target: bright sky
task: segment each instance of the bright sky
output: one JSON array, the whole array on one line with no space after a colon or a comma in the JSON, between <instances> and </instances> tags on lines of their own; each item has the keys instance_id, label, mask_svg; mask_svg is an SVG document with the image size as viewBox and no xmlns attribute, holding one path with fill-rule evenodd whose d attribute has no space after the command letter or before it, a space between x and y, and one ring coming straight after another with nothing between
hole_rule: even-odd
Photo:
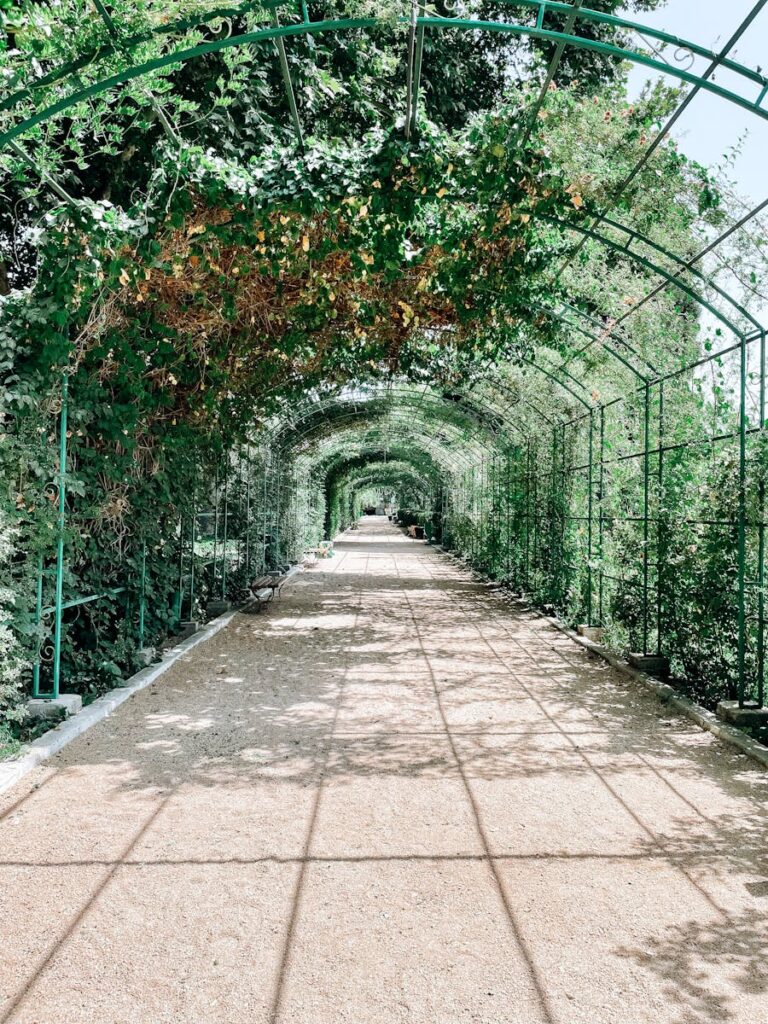
<instances>
[{"instance_id":1,"label":"bright sky","mask_svg":"<svg viewBox=\"0 0 768 1024\"><path fill-rule=\"evenodd\" d=\"M702 90L676 126L674 132L686 154L706 165L717 165L747 130L748 136L741 153L729 173L743 195L755 205L768 197L768 121ZM756 4L755 0L668 0L667 5L655 11L628 15L629 17L717 51L727 42L738 26ZM750 68L768 69L768 3L729 55ZM633 96L654 73L649 69L635 65L630 76L630 92ZM714 80L726 88L734 85L734 77L726 71L714 75ZM759 89L748 83L734 87L751 99L756 99ZM674 63L675 55L671 46L663 55L669 63ZM683 68L689 67L690 55L680 53ZM700 73L706 68L707 62L700 59L694 69ZM768 111L768 96L763 104Z\"/></svg>"}]
</instances>

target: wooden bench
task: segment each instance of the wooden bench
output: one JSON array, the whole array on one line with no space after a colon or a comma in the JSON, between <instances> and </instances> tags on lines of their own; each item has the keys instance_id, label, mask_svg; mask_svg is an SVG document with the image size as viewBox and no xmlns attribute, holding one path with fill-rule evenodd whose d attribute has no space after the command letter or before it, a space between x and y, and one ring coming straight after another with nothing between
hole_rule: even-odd
<instances>
[{"instance_id":1,"label":"wooden bench","mask_svg":"<svg viewBox=\"0 0 768 1024\"><path fill-rule=\"evenodd\" d=\"M249 586L251 596L247 605L247 610L258 613L273 599L287 579L286 575L273 573L255 579Z\"/></svg>"}]
</instances>

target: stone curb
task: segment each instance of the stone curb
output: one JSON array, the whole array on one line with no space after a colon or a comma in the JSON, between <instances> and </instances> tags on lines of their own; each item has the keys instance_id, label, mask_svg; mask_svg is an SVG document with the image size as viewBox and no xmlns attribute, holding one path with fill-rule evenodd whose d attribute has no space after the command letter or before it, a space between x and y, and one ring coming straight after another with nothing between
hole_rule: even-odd
<instances>
[{"instance_id":1,"label":"stone curb","mask_svg":"<svg viewBox=\"0 0 768 1024\"><path fill-rule=\"evenodd\" d=\"M503 599L508 603L513 603L530 613L544 619L555 628L584 649L605 661L620 674L654 693L662 702L669 705L724 742L735 747L768 769L768 748L733 726L721 721L713 713L677 691L672 686L634 668L603 646L578 634L556 618L545 614L529 604L524 599L505 594ZM467 570L479 581L487 584L489 580L451 552L443 551L461 567Z\"/></svg>"},{"instance_id":2,"label":"stone curb","mask_svg":"<svg viewBox=\"0 0 768 1024\"><path fill-rule=\"evenodd\" d=\"M719 720L716 715L667 684L632 667L604 647L577 634L557 619L537 613L553 626L580 646L604 660L622 675L638 683L655 694L660 700L674 708L703 728L768 768L768 748L735 727Z\"/></svg>"},{"instance_id":3,"label":"stone curb","mask_svg":"<svg viewBox=\"0 0 768 1024\"><path fill-rule=\"evenodd\" d=\"M106 718L118 707L136 693L150 685L191 649L209 639L230 623L237 611L231 611L211 621L204 629L184 640L167 652L161 662L143 669L126 680L123 686L115 688L86 707L81 711L30 743L23 746L20 753L12 760L0 762L0 794L14 785L23 777L95 725Z\"/></svg>"}]
</instances>

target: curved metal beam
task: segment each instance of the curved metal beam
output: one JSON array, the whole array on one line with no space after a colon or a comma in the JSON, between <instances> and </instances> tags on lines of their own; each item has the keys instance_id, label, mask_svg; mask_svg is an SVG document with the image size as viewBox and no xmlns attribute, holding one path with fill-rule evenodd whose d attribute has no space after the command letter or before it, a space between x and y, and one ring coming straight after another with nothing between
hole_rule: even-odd
<instances>
[{"instance_id":1,"label":"curved metal beam","mask_svg":"<svg viewBox=\"0 0 768 1024\"><path fill-rule=\"evenodd\" d=\"M335 19L274 27L209 41L159 56L143 63L131 66L79 89L20 122L0 136L0 148L32 127L42 123L75 104L91 98L119 85L170 66L183 64L198 57L236 47L296 36L312 36L327 33L386 27L388 19L374 17ZM539 39L560 46L591 50L623 61L628 60L694 85L768 120L768 110L762 104L768 91L768 78L731 60L726 65L731 72L760 87L758 97L753 101L708 79L649 56L614 44L530 25L459 18L419 17L416 21L417 27L443 30L483 31ZM132 49L156 36L172 34L180 28L164 27L165 29L123 39L122 46ZM89 66L97 58L93 57L51 73L46 84L63 81L66 75ZM613 24L660 38L664 35L640 23L617 19ZM32 93L28 87L12 95L0 106L0 110L12 110ZM713 57L713 52L677 37L667 36L669 40L698 54ZM195 19L195 27L185 18L186 30L221 19L209 14ZM597 21L601 13L580 7L579 14ZM95 52L103 56L114 55L115 49L111 45ZM410 18L400 16L395 20L402 25L410 26ZM575 4L559 4L561 10L573 12ZM550 5L548 1L535 4L543 11ZM236 7L229 15L240 13Z\"/></svg>"}]
</instances>

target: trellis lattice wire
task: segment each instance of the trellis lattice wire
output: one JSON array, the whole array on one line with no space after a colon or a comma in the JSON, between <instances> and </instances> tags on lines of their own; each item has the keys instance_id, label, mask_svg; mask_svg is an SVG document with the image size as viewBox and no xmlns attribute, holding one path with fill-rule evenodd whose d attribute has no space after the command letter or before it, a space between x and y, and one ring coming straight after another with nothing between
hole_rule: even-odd
<instances>
[{"instance_id":1,"label":"trellis lattice wire","mask_svg":"<svg viewBox=\"0 0 768 1024\"><path fill-rule=\"evenodd\" d=\"M709 254L768 205L766 199L692 257L681 259L612 218L610 207L588 225L563 225L581 235L555 279L588 239L621 251L660 279L660 283L613 327L611 339L591 337L638 378L637 392L602 404L589 401L587 382L574 377L567 359L559 365L531 366L585 408L577 417L546 426L548 463L539 433L492 454L490 466L472 456L460 474L452 470L455 489L441 497L447 520L459 513L475 525L470 544L474 558L488 563L490 537L496 551L503 533L506 571L526 587L542 572L550 602L562 607L574 573L582 573L585 617L599 624L618 582L640 593L639 644L643 651L662 650L669 620L667 553L673 540L664 512L664 493L674 484L682 455L733 447L737 466L737 515L717 522L699 520L686 525L718 529L735 549L734 601L738 673L737 697L742 704L749 690L764 704L765 497L757 438L765 429L765 328L696 268ZM504 5L516 19L483 22L461 17L437 18L415 1L399 21L408 29L404 104L406 135L416 129L427 32L486 31L551 43L553 53L529 119L532 126L566 48L590 50L670 76L690 87L682 102L613 196L614 204L699 92L708 92L767 121L768 77L739 63L732 54L768 1L759 0L719 51L621 17L599 13L579 3L519 0ZM168 67L237 46L276 45L298 147L303 143L300 116L285 48L292 38L375 29L388 23L375 17L311 21L305 4L264 0L213 10L132 35L115 22L101 2L96 6L105 26L104 43L57 68L20 73L0 105L11 123L0 135L0 147L13 147L32 163L23 148L25 133L62 115L78 103ZM625 335L629 319L660 291L668 287L678 288L726 324L735 341L691 366L661 375L638 362ZM679 382L711 362L734 355L738 359L737 423L711 435L680 439L668 436L664 410ZM263 471L261 546L280 550L287 482L279 451L271 468ZM38 596L38 620L53 612L59 649L66 601L63 589L67 451L64 443L60 463L60 508L54 605L44 609L41 584ZM620 524L636 524L640 534L639 572L632 579L613 580L604 568L605 554L614 542ZM619 466L633 467L638 505L617 515L610 507L611 486ZM184 543L180 544L179 615L188 585L190 610L194 604L194 517L188 530L180 523L180 538L189 535L191 571L184 568ZM258 14L269 23L238 35L231 30L185 46L203 28ZM228 542L225 524L222 562L219 566L219 495L216 487L213 586L227 592ZM622 415L638 418L641 443L615 454L613 437ZM584 31L602 23L626 33L622 43L593 40ZM748 410L750 352L758 351L756 375L757 409ZM164 51L150 61L134 62L134 56L150 38L163 43ZM138 585L140 634L144 632L146 552ZM703 285L718 294L730 312L725 316L704 297ZM747 508L753 476L756 481L755 509ZM56 182L46 181L60 198L68 198ZM676 58L666 61L665 48L672 47ZM489 484L475 495L478 478ZM250 506L254 483L247 473ZM721 84L716 73L726 73L728 86ZM250 565L250 533L244 558ZM433 455L442 442L432 439Z\"/></svg>"},{"instance_id":2,"label":"trellis lattice wire","mask_svg":"<svg viewBox=\"0 0 768 1024\"><path fill-rule=\"evenodd\" d=\"M392 406L403 411L385 420L373 449L404 445L427 452L441 467L448 505L437 510L444 516L444 538L484 571L503 577L539 602L591 626L605 625L618 592L623 589L637 608L630 638L637 652L663 654L670 646L675 626L675 607L686 595L678 593L672 554L681 541L719 546L734 554L729 564L732 604L720 613L726 643L732 642L736 667L734 693L743 704L749 697L762 706L765 700L765 453L759 445L765 426L765 335L733 347L739 395L730 425L690 436L665 413L665 402L694 401L696 375L724 355L710 354L691 367L666 374L608 402L585 407L578 415L528 429L527 436L484 434L481 424L467 422L465 435L448 433L449 455L435 441L448 421L440 418L440 400L403 387L388 389ZM334 400L308 403L304 413L294 413L282 449L327 466L326 450L372 428L373 414L358 397L336 400L341 411L329 417ZM707 464L716 453L731 453L737 501L730 517L670 519L666 496L681 489L692 474L697 488L707 483ZM423 432L413 414L429 407L436 418L431 433ZM630 545L624 575L617 577L609 568L617 563L617 547ZM736 414L747 405L747 381L752 377L753 418ZM749 373L750 350L757 368ZM488 420L497 413L488 407ZM308 440L316 446L306 453Z\"/></svg>"}]
</instances>

